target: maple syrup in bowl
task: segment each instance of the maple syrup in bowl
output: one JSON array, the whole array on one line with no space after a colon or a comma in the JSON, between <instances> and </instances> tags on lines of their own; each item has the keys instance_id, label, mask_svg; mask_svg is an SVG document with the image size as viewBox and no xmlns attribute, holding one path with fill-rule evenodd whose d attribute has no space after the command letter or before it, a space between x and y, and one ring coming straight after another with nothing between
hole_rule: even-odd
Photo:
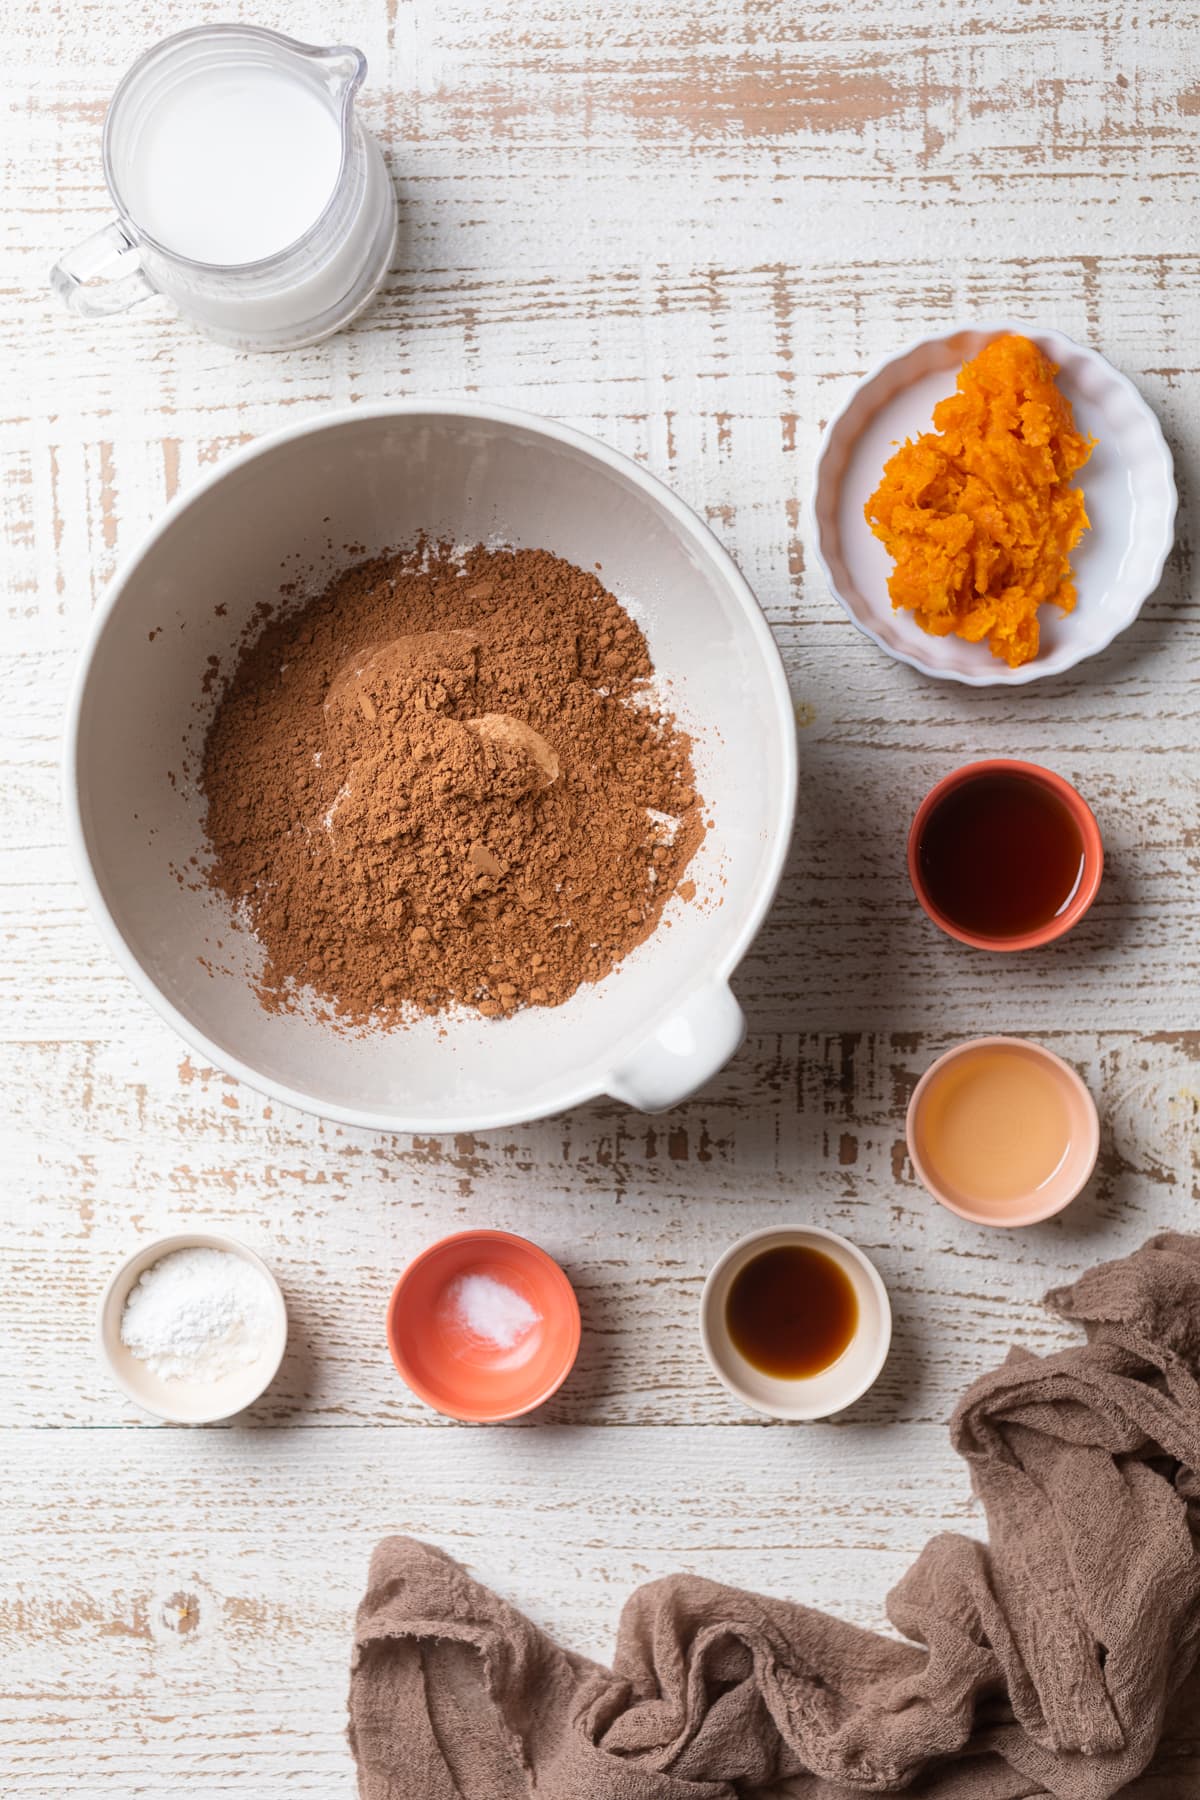
<instances>
[{"instance_id":1,"label":"maple syrup in bowl","mask_svg":"<svg viewBox=\"0 0 1200 1800\"><path fill-rule=\"evenodd\" d=\"M836 1259L823 1250L804 1243L783 1243L761 1250L742 1265L729 1286L724 1319L733 1346L757 1371L782 1379L812 1378L834 1364L850 1345L858 1324L859 1308L853 1282Z\"/></svg>"},{"instance_id":2,"label":"maple syrup in bowl","mask_svg":"<svg viewBox=\"0 0 1200 1800\"><path fill-rule=\"evenodd\" d=\"M731 1247L717 1262L707 1280L701 1302L701 1335L706 1355L716 1374L735 1397L755 1410L785 1420L815 1420L844 1409L871 1386L882 1368L890 1345L891 1311L885 1287L873 1264L856 1245L820 1227L786 1227L754 1232Z\"/></svg>"},{"instance_id":3,"label":"maple syrup in bowl","mask_svg":"<svg viewBox=\"0 0 1200 1800\"><path fill-rule=\"evenodd\" d=\"M1037 948L1063 935L1088 911L1100 884L1104 853L1094 814L1074 788L1054 772L1031 763L1002 758L960 768L934 787L918 810L909 833L908 867L915 894L929 917L947 934L973 946L999 951Z\"/></svg>"}]
</instances>

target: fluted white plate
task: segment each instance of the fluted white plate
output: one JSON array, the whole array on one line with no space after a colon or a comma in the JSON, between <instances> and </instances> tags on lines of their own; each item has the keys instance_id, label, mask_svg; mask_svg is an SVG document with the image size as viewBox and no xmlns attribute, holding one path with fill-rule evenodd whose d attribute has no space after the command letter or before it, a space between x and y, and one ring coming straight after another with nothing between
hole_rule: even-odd
<instances>
[{"instance_id":1,"label":"fluted white plate","mask_svg":"<svg viewBox=\"0 0 1200 1800\"><path fill-rule=\"evenodd\" d=\"M835 596L858 628L890 655L929 675L975 686L1016 686L1062 672L1105 647L1132 622L1158 583L1172 545L1177 501L1172 458L1156 416L1131 381L1096 351L1059 333L1014 321L963 326L922 340L892 356L859 382L826 428L815 470L812 507L817 557ZM993 656L986 644L927 635L908 612L893 611L887 587L893 561L865 521L864 509L895 446L932 428L933 406L954 391L958 369L990 341L1009 332L1028 336L1057 365L1059 386L1072 404L1078 429L1098 440L1079 477L1092 525L1071 557L1079 600L1068 616L1052 605L1040 609L1041 647L1037 658L1013 670Z\"/></svg>"}]
</instances>

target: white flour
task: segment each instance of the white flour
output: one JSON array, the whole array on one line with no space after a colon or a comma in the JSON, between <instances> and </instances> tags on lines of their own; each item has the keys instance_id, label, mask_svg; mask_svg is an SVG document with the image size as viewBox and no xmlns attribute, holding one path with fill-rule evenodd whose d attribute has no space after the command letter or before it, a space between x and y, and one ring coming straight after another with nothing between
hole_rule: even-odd
<instances>
[{"instance_id":1,"label":"white flour","mask_svg":"<svg viewBox=\"0 0 1200 1800\"><path fill-rule=\"evenodd\" d=\"M274 1321L271 1289L258 1269L231 1251L200 1247L171 1251L145 1271L127 1296L119 1336L130 1352L159 1378L210 1383L259 1361L270 1347Z\"/></svg>"},{"instance_id":2,"label":"white flour","mask_svg":"<svg viewBox=\"0 0 1200 1800\"><path fill-rule=\"evenodd\" d=\"M541 1316L522 1295L506 1284L487 1275L469 1274L457 1278L450 1288L449 1298L457 1317L472 1335L501 1348L511 1348L524 1338L541 1320Z\"/></svg>"}]
</instances>

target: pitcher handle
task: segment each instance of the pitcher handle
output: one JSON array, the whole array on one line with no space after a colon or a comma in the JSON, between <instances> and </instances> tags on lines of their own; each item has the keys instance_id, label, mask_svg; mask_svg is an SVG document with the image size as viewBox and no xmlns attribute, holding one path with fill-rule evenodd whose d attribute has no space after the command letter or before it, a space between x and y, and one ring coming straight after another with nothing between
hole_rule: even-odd
<instances>
[{"instance_id":1,"label":"pitcher handle","mask_svg":"<svg viewBox=\"0 0 1200 1800\"><path fill-rule=\"evenodd\" d=\"M140 265L138 248L119 220L112 220L62 257L51 271L51 285L57 296L78 315L90 318L109 316L125 311L158 291ZM131 258L134 265L124 273L104 274L106 270Z\"/></svg>"},{"instance_id":2,"label":"pitcher handle","mask_svg":"<svg viewBox=\"0 0 1200 1800\"><path fill-rule=\"evenodd\" d=\"M609 1095L643 1112L664 1112L684 1100L718 1072L739 1047L746 1034L746 1020L728 984L718 981L696 992L615 1070L609 1073L604 1086Z\"/></svg>"}]
</instances>

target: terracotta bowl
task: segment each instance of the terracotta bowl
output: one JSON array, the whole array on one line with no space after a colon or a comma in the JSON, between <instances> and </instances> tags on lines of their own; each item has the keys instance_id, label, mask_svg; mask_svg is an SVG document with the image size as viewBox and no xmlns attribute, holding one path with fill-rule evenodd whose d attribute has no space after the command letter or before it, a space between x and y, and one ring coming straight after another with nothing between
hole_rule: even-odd
<instances>
[{"instance_id":1,"label":"terracotta bowl","mask_svg":"<svg viewBox=\"0 0 1200 1800\"><path fill-rule=\"evenodd\" d=\"M398 1372L416 1395L440 1413L468 1422L498 1422L518 1417L544 1403L562 1384L577 1358L581 1329L578 1302L565 1273L545 1251L519 1236L497 1230L472 1230L449 1235L425 1249L406 1267L392 1295L387 1314L387 1341ZM497 1284L510 1296L508 1327L501 1340L471 1329L469 1307L463 1304L464 1282Z\"/></svg>"},{"instance_id":2,"label":"terracotta bowl","mask_svg":"<svg viewBox=\"0 0 1200 1800\"><path fill-rule=\"evenodd\" d=\"M1041 947L1065 935L1086 915L1096 897L1104 870L1103 840L1094 814L1077 790L1061 776L1039 765L1016 759L988 759L961 767L938 782L925 797L912 820L907 843L907 866L913 890L926 915L948 936L974 947L1000 952L1010 952ZM1000 937L974 933L955 922L936 905L926 885L920 863L920 848L924 831L935 809L950 792L981 778L998 774L1019 775L1035 781L1053 793L1070 812L1080 833L1083 849L1083 872L1073 895L1060 913L1033 931Z\"/></svg>"}]
</instances>

